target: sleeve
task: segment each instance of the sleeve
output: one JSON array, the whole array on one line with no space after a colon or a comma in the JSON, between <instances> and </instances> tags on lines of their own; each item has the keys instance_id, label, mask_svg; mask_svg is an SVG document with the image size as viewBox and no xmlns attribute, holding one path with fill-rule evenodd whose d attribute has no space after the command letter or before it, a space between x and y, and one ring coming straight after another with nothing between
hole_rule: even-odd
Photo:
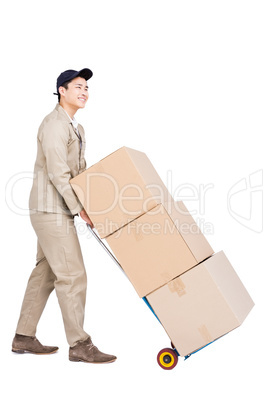
<instances>
[{"instance_id":1,"label":"sleeve","mask_svg":"<svg viewBox=\"0 0 268 402\"><path fill-rule=\"evenodd\" d=\"M81 211L83 207L76 196L69 182L71 178L70 169L67 162L68 156L68 143L69 135L68 131L60 121L55 120L47 123L44 127L40 136L42 147L46 160L48 176L53 185L63 198L67 206L73 215L75 215Z\"/></svg>"}]
</instances>

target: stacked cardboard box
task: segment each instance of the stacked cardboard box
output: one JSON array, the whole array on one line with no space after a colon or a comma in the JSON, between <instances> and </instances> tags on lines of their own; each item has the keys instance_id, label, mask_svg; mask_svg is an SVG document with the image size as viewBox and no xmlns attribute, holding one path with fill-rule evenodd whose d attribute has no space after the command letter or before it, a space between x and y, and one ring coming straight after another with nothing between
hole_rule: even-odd
<instances>
[{"instance_id":1,"label":"stacked cardboard box","mask_svg":"<svg viewBox=\"0 0 268 402\"><path fill-rule=\"evenodd\" d=\"M200 264L153 292L147 296L148 300L172 341L181 356L186 356L197 350L232 330L242 324L247 315L253 306L252 300L224 253L222 251L215 254Z\"/></svg>"},{"instance_id":2,"label":"stacked cardboard box","mask_svg":"<svg viewBox=\"0 0 268 402\"><path fill-rule=\"evenodd\" d=\"M175 202L149 160L144 153L126 147L122 147L70 181L74 190L94 224L101 238L106 240L140 297L146 297L179 353L185 356L204 346L240 325L253 306L252 300L223 252L214 254L213 250L182 202Z\"/></svg>"}]
</instances>

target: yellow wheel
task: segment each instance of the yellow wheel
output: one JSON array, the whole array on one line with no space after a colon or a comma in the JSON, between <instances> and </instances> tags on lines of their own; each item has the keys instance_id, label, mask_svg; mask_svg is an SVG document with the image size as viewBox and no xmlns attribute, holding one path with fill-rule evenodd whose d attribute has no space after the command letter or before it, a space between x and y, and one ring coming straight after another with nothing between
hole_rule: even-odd
<instances>
[{"instance_id":1,"label":"yellow wheel","mask_svg":"<svg viewBox=\"0 0 268 402\"><path fill-rule=\"evenodd\" d=\"M168 348L165 348L160 351L157 356L157 361L160 367L166 370L170 370L174 368L177 365L178 361L178 356L176 352L172 349Z\"/></svg>"}]
</instances>

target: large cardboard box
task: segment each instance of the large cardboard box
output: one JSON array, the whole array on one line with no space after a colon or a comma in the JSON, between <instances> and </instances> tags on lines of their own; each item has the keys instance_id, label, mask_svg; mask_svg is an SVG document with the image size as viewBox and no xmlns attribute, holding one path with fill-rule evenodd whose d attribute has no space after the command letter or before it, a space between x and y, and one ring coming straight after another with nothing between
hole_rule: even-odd
<instances>
[{"instance_id":1,"label":"large cardboard box","mask_svg":"<svg viewBox=\"0 0 268 402\"><path fill-rule=\"evenodd\" d=\"M208 257L213 254L213 250L191 216L182 202L169 205L158 205L112 234L105 238L140 297L145 296L194 266Z\"/></svg>"},{"instance_id":2,"label":"large cardboard box","mask_svg":"<svg viewBox=\"0 0 268 402\"><path fill-rule=\"evenodd\" d=\"M171 197L167 189L148 158L145 153L126 147L122 147L86 170L81 174L70 180L72 186L79 199L95 226L101 238L105 237L162 202L168 201Z\"/></svg>"},{"instance_id":3,"label":"large cardboard box","mask_svg":"<svg viewBox=\"0 0 268 402\"><path fill-rule=\"evenodd\" d=\"M237 327L242 323L254 305L253 301L225 255L222 251L215 254L203 262L170 282L164 286L148 295L147 298L152 308L159 319L180 355L185 356L195 351L213 341Z\"/></svg>"}]
</instances>

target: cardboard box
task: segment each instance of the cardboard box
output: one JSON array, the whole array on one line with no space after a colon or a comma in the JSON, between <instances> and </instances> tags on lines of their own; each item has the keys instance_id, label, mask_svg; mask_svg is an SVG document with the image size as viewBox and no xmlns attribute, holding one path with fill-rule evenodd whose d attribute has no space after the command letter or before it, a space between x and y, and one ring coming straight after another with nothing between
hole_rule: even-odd
<instances>
[{"instance_id":1,"label":"cardboard box","mask_svg":"<svg viewBox=\"0 0 268 402\"><path fill-rule=\"evenodd\" d=\"M106 240L140 297L145 296L194 266L208 257L213 254L213 250L189 213L182 202L178 203L173 203L168 212L168 205L158 205L112 234L105 238Z\"/></svg>"},{"instance_id":2,"label":"cardboard box","mask_svg":"<svg viewBox=\"0 0 268 402\"><path fill-rule=\"evenodd\" d=\"M152 308L164 327L166 331L180 355L185 356L197 350L239 326L244 320L254 305L252 300L224 253L222 251L215 254L203 262L147 296L147 298Z\"/></svg>"},{"instance_id":3,"label":"cardboard box","mask_svg":"<svg viewBox=\"0 0 268 402\"><path fill-rule=\"evenodd\" d=\"M167 189L148 158L143 152L137 151L126 147L122 147L99 162L89 168L81 174L70 180L72 186L79 199L95 226L102 239L162 202L168 201L171 197Z\"/></svg>"}]
</instances>

